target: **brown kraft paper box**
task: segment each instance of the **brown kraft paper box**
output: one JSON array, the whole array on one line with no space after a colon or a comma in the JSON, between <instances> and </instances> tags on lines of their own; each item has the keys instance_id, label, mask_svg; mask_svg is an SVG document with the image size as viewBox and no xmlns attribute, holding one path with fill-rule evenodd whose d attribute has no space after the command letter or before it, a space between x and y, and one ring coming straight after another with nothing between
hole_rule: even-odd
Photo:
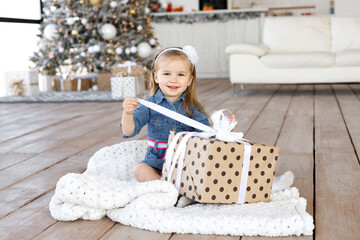
<instances>
[{"instance_id":1,"label":"brown kraft paper box","mask_svg":"<svg viewBox=\"0 0 360 240\"><path fill-rule=\"evenodd\" d=\"M96 81L96 82L98 86L98 90L101 91L110 91L111 89L111 79L110 81L112 74L110 72L104 71L100 71L98 74Z\"/></svg>"},{"instance_id":2,"label":"brown kraft paper box","mask_svg":"<svg viewBox=\"0 0 360 240\"><path fill-rule=\"evenodd\" d=\"M78 87L78 83L79 79L75 78L71 78L69 79L65 79L63 84L64 88L63 90L66 91L85 91L89 89L91 84L92 80L91 78L81 79L81 85L79 90ZM59 79L55 79L54 84L54 89L57 91L61 91L61 80Z\"/></svg>"},{"instance_id":3,"label":"brown kraft paper box","mask_svg":"<svg viewBox=\"0 0 360 240\"><path fill-rule=\"evenodd\" d=\"M143 75L144 71L144 69L142 65L137 65L135 66L131 66L131 70L129 74L128 69L128 67L114 67L112 70L112 72L113 76L117 76L121 77L130 76Z\"/></svg>"},{"instance_id":4,"label":"brown kraft paper box","mask_svg":"<svg viewBox=\"0 0 360 240\"><path fill-rule=\"evenodd\" d=\"M179 188L179 193L193 200L203 203L220 203L231 204L238 203L239 193L242 171L242 165L244 158L244 143L232 142L225 142L218 140L214 140L197 137L190 137L187 143L180 183ZM273 179L275 174L276 164L278 158L279 148L250 142L251 146L251 150L248 175L244 203L267 202L270 200L270 196ZM176 164L174 171L171 177L171 183L175 184L178 164ZM168 173L164 164L161 180L167 180ZM174 136L174 132L170 132L168 146ZM182 138L181 136L175 148L175 152Z\"/></svg>"}]
</instances>

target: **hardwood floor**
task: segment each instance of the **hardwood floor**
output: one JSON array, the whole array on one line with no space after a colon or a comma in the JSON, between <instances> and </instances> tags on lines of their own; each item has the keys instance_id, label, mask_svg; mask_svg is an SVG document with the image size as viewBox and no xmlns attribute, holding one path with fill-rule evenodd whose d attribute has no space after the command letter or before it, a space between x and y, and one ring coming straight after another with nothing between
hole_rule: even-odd
<instances>
[{"instance_id":1,"label":"hardwood floor","mask_svg":"<svg viewBox=\"0 0 360 240\"><path fill-rule=\"evenodd\" d=\"M295 173L295 185L300 191L300 195L307 199L307 211L314 216L315 225L314 235L309 237L290 237L277 239L357 239L360 234L360 168L359 164L360 144L360 84L282 85L245 85L245 89L233 95L228 79L198 80L198 94L208 112L225 108L236 114L238 124L235 130L245 132L245 138L258 142L280 147L280 155L277 167L277 175L289 170ZM119 124L122 111L122 103L20 103L16 104L0 104L0 239L103 239L210 240L214 239L229 240L242 239L240 240L266 239L262 237L236 237L232 236L164 234L137 229L112 222L108 217L97 221L59 222L52 218L48 209L48 204L54 193L55 186L60 177L70 172L80 173L85 171L88 159L100 148L123 141ZM135 139L147 139L144 129Z\"/></svg>"}]
</instances>

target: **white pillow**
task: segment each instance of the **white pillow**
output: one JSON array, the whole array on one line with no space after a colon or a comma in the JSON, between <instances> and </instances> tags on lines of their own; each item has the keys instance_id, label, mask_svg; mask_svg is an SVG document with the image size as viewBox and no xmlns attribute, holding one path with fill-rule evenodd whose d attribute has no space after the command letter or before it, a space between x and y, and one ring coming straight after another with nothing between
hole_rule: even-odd
<instances>
[{"instance_id":1,"label":"white pillow","mask_svg":"<svg viewBox=\"0 0 360 240\"><path fill-rule=\"evenodd\" d=\"M244 43L240 44L235 44L228 46L225 50L226 53L231 54L235 53L244 54L249 54L257 56L262 56L266 54L269 50L267 47L261 44L251 43Z\"/></svg>"},{"instance_id":2,"label":"white pillow","mask_svg":"<svg viewBox=\"0 0 360 240\"><path fill-rule=\"evenodd\" d=\"M332 46L332 51L334 52L353 49L360 49L360 17L331 17L331 24Z\"/></svg>"},{"instance_id":3,"label":"white pillow","mask_svg":"<svg viewBox=\"0 0 360 240\"><path fill-rule=\"evenodd\" d=\"M269 17L265 19L263 34L263 43L270 48L270 52L310 52L314 51L319 52L323 51L324 52L332 50L331 49L330 18L326 17L303 16L297 17L292 16L290 17Z\"/></svg>"}]
</instances>

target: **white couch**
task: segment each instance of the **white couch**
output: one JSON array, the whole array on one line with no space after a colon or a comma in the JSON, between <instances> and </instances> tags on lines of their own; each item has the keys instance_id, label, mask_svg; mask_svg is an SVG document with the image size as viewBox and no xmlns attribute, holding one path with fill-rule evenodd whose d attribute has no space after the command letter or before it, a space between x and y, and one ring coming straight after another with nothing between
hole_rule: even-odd
<instances>
[{"instance_id":1,"label":"white couch","mask_svg":"<svg viewBox=\"0 0 360 240\"><path fill-rule=\"evenodd\" d=\"M228 46L225 51L230 55L230 80L232 84L239 83L323 83L360 82L360 17L306 16L300 17L273 17L265 18L264 23L262 37L262 44L250 43L236 44Z\"/></svg>"}]
</instances>

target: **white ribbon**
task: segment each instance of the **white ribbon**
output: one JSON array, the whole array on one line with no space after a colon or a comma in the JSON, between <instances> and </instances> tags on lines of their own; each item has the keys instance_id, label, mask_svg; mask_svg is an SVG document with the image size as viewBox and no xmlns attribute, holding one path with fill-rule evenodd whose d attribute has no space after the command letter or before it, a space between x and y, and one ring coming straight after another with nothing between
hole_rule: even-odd
<instances>
[{"instance_id":1,"label":"white ribbon","mask_svg":"<svg viewBox=\"0 0 360 240\"><path fill-rule=\"evenodd\" d=\"M160 113L173 119L203 131L210 132L214 131L213 130L212 128L206 125L194 120L187 117L178 113L156 104L145 100L139 99L138 98L139 103Z\"/></svg>"},{"instance_id":2,"label":"white ribbon","mask_svg":"<svg viewBox=\"0 0 360 240\"><path fill-rule=\"evenodd\" d=\"M247 142L243 141L239 141L237 142L242 142L244 145L244 156L242 172L241 177L240 185L239 189L238 204L243 204L245 201L245 199L247 184L248 175L250 162L251 149L251 145Z\"/></svg>"},{"instance_id":3,"label":"white ribbon","mask_svg":"<svg viewBox=\"0 0 360 240\"><path fill-rule=\"evenodd\" d=\"M60 90L63 91L64 91L64 80L61 76L60 78Z\"/></svg>"},{"instance_id":4,"label":"white ribbon","mask_svg":"<svg viewBox=\"0 0 360 240\"><path fill-rule=\"evenodd\" d=\"M77 91L81 91L81 86L82 80L83 79L79 78L77 80Z\"/></svg>"},{"instance_id":5,"label":"white ribbon","mask_svg":"<svg viewBox=\"0 0 360 240\"><path fill-rule=\"evenodd\" d=\"M228 117L223 113L227 112L232 113L228 110L224 109L217 111L212 114L211 119L214 124L212 128L185 116L146 100L138 99L139 103L144 105L166 116L183 123L203 131L202 133L194 132L180 132L175 135L168 147L165 158L165 167L168 173L167 181L171 182L171 177L175 168L176 163L178 163L177 173L175 186L179 190L184 159L187 141L191 136L196 136L208 139L213 136L217 137L213 140L218 140L230 142L239 142L244 144L244 154L243 165L239 190L238 204L243 204L245 200L246 191L248 174L250 162L251 146L243 137L243 132L230 132L236 126L237 122L233 119L229 123ZM176 144L181 136L183 136L183 138L180 142L174 157L173 155Z\"/></svg>"}]
</instances>

